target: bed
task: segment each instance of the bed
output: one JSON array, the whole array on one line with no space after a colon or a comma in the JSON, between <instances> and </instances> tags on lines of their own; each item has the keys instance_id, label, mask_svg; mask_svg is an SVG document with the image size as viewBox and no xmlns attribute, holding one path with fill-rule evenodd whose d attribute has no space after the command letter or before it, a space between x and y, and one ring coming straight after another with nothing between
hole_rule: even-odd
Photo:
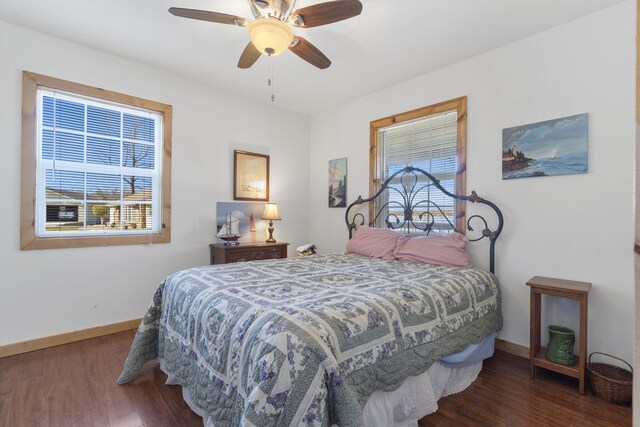
<instances>
[{"instance_id":1,"label":"bed","mask_svg":"<svg viewBox=\"0 0 640 427\"><path fill-rule=\"evenodd\" d=\"M452 368L445 367L438 361L484 343L502 328L499 284L494 274L494 244L502 229L502 215L495 205L475 195L463 196L450 194L429 173L415 168L406 168L391 176L382 186L395 185L407 191L407 205L399 216L395 201L382 201L383 217L387 227L431 233L446 210L434 203L418 203L414 195L433 189L454 199L486 205L496 214L498 227L492 232L481 215L469 217L484 226L476 240L489 239L491 272L475 267L457 267L374 258L353 253L324 255L193 268L175 273L161 283L138 330L118 383L131 382L146 361L159 359L170 383L181 384L186 401L208 426L361 426L372 417L379 420L394 400L407 398L392 395L412 388L424 395L424 380L431 381L429 393L440 395L460 391L477 375L481 361ZM382 190L368 199L359 198L347 210L347 225L350 236L364 223L364 215L354 212L382 194ZM452 378L466 370L465 379L444 384L434 378ZM371 408L372 400L383 403Z\"/></svg>"}]
</instances>

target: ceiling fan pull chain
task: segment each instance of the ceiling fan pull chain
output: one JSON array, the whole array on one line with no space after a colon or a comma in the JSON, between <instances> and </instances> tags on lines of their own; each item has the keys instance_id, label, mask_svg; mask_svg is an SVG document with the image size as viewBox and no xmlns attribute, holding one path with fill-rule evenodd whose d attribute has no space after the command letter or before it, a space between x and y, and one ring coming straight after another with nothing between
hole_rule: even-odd
<instances>
[{"instance_id":1,"label":"ceiling fan pull chain","mask_svg":"<svg viewBox=\"0 0 640 427\"><path fill-rule=\"evenodd\" d=\"M271 102L275 102L275 89L273 73L273 64L270 60L269 67L269 73L268 84L271 88Z\"/></svg>"}]
</instances>

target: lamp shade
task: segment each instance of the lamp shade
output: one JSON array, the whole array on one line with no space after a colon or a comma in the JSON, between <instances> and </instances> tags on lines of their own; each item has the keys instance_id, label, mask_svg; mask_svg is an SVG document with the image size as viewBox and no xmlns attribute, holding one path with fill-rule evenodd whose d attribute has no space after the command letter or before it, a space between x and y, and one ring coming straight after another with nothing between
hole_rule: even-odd
<instances>
[{"instance_id":1,"label":"lamp shade","mask_svg":"<svg viewBox=\"0 0 640 427\"><path fill-rule=\"evenodd\" d=\"M275 203L266 203L265 209L262 216L262 219L267 220L281 220L281 218L279 214L277 204Z\"/></svg>"},{"instance_id":2,"label":"lamp shade","mask_svg":"<svg viewBox=\"0 0 640 427\"><path fill-rule=\"evenodd\" d=\"M249 35L252 42L256 49L262 53L271 56L276 56L281 54L290 46L293 40L293 33L290 27L286 24L275 18L261 18L253 21L249 24L248 29Z\"/></svg>"}]
</instances>

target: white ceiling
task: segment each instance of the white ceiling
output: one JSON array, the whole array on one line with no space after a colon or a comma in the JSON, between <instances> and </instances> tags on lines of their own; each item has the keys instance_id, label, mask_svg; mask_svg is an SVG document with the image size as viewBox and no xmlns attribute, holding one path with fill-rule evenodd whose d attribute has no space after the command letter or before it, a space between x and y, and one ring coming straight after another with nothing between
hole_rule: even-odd
<instances>
[{"instance_id":1,"label":"white ceiling","mask_svg":"<svg viewBox=\"0 0 640 427\"><path fill-rule=\"evenodd\" d=\"M487 51L624 1L622 0L362 0L364 7L361 16L325 26L294 30L322 50L334 62L328 70L319 70L289 52L274 58L262 57L249 71L236 68L239 57L249 39L244 28L174 17L166 11L171 6L208 10L251 18L248 0L0 0L0 19L90 47L154 66L221 89L227 92L269 102L271 92L267 85L270 63L274 72L276 105L307 114L314 114L375 91ZM298 0L297 8L319 3L324 0Z\"/></svg>"}]
</instances>

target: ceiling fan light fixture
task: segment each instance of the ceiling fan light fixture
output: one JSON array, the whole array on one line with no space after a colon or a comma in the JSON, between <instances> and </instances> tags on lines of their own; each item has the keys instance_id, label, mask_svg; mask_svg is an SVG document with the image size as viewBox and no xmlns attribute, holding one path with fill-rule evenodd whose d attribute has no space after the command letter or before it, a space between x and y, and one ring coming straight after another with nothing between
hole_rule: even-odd
<instances>
[{"instance_id":1,"label":"ceiling fan light fixture","mask_svg":"<svg viewBox=\"0 0 640 427\"><path fill-rule=\"evenodd\" d=\"M263 18L252 21L248 26L248 30L250 38L256 49L262 53L271 56L276 56L282 54L291 44L293 40L293 33L289 25L275 18Z\"/></svg>"}]
</instances>

